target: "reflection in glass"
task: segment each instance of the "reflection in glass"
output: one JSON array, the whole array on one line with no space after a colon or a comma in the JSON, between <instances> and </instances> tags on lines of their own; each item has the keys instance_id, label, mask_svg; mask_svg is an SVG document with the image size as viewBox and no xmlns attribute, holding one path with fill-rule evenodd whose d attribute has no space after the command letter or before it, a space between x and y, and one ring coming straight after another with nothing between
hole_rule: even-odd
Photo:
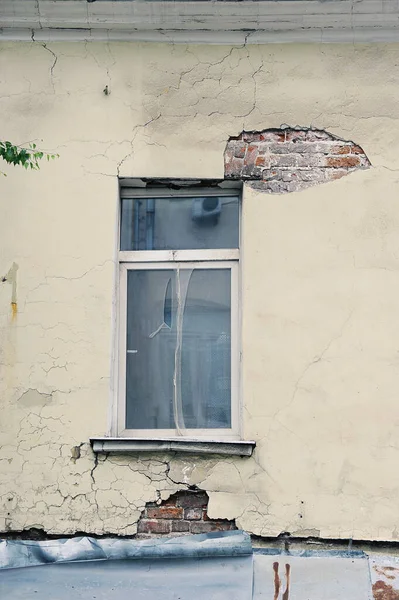
<instances>
[{"instance_id":1,"label":"reflection in glass","mask_svg":"<svg viewBox=\"0 0 399 600\"><path fill-rule=\"evenodd\" d=\"M126 427L130 429L207 429L231 427L231 286L229 269L182 269L128 270L127 350L126 394L127 398Z\"/></svg>"},{"instance_id":2,"label":"reflection in glass","mask_svg":"<svg viewBox=\"0 0 399 600\"><path fill-rule=\"evenodd\" d=\"M121 215L121 251L156 250L206 249L238 248L239 236L239 205L238 196L209 196L192 198L185 197L140 199L123 199Z\"/></svg>"}]
</instances>

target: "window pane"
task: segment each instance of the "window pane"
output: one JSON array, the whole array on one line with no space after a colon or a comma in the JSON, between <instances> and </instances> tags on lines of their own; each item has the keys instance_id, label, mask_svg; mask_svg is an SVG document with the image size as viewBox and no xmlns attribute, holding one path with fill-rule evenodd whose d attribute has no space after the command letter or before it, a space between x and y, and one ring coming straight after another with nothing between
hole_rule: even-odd
<instances>
[{"instance_id":1,"label":"window pane","mask_svg":"<svg viewBox=\"0 0 399 600\"><path fill-rule=\"evenodd\" d=\"M196 269L182 268L162 270L128 270L128 282L126 400L126 428L131 429L206 429L231 427L231 286L230 269Z\"/></svg>"},{"instance_id":2,"label":"window pane","mask_svg":"<svg viewBox=\"0 0 399 600\"><path fill-rule=\"evenodd\" d=\"M207 196L209 197L183 198L122 199L121 226L121 251L142 250L216 249L239 248L239 205L238 196Z\"/></svg>"},{"instance_id":3,"label":"window pane","mask_svg":"<svg viewBox=\"0 0 399 600\"><path fill-rule=\"evenodd\" d=\"M173 312L175 308L171 299L171 294L174 289L174 270L169 270L129 270L127 288L127 345L126 368L126 427L132 429L174 429L173 410L173 390L174 352L176 341L176 333L164 319L170 315L169 323L173 320Z\"/></svg>"},{"instance_id":4,"label":"window pane","mask_svg":"<svg viewBox=\"0 0 399 600\"><path fill-rule=\"evenodd\" d=\"M231 374L231 348L230 269L194 269L191 275L184 308L182 346L181 375L183 422L186 428L231 428L230 394Z\"/></svg>"}]
</instances>

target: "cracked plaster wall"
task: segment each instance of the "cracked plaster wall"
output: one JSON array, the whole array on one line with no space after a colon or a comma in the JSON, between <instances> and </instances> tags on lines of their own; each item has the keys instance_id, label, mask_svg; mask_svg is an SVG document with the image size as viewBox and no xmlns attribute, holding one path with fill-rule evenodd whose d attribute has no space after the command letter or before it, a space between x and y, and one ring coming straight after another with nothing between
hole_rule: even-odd
<instances>
[{"instance_id":1,"label":"cracked plaster wall","mask_svg":"<svg viewBox=\"0 0 399 600\"><path fill-rule=\"evenodd\" d=\"M57 534L76 532L134 534L143 506L193 484L209 493L209 517L236 520L237 526L258 535L273 536L285 531L300 535L398 540L397 520L399 423L397 417L399 313L399 219L398 192L399 146L398 45L262 46L240 47L62 43L4 43L0 48L0 99L1 137L21 144L31 140L61 157L33 173L1 166L8 176L0 180L0 276L16 265L16 307L12 307L12 285L0 284L1 377L0 382L0 532L35 527ZM96 463L87 442L89 437L107 432L110 399L118 184L117 176L223 178L223 153L228 137L246 131L279 127L282 123L322 129L361 145L374 167L321 186L282 196L260 194L245 187L243 209L243 437L258 441L252 459L155 455L101 456Z\"/></svg>"}]
</instances>

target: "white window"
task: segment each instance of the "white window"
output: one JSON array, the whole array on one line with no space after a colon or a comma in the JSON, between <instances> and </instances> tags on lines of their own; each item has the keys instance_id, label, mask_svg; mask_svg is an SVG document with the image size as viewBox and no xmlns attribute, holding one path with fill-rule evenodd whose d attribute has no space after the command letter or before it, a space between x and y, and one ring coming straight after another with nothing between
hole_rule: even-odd
<instances>
[{"instance_id":1,"label":"white window","mask_svg":"<svg viewBox=\"0 0 399 600\"><path fill-rule=\"evenodd\" d=\"M240 195L238 189L202 188L177 190L154 188L121 188L120 267L120 293L117 425L117 436L161 438L184 436L188 438L237 439L239 434L238 277Z\"/></svg>"}]
</instances>

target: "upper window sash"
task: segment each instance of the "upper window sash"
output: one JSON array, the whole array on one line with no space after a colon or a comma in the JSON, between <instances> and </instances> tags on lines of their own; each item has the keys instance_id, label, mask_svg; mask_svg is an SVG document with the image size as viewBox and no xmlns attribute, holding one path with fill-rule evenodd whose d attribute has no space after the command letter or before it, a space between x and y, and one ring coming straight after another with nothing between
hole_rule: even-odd
<instances>
[{"instance_id":1,"label":"upper window sash","mask_svg":"<svg viewBox=\"0 0 399 600\"><path fill-rule=\"evenodd\" d=\"M155 260L176 260L173 253L179 253L179 260L196 260L197 253L204 253L202 260L229 260L233 258L228 252L235 249L238 256L240 233L240 194L238 190L208 190L203 188L195 190L179 190L179 194L173 193L177 190L152 190L152 195L140 193L122 194L121 203L120 232L119 247L121 260L150 260L143 255L156 252L164 254L153 254ZM190 253L184 256L183 252Z\"/></svg>"}]
</instances>

